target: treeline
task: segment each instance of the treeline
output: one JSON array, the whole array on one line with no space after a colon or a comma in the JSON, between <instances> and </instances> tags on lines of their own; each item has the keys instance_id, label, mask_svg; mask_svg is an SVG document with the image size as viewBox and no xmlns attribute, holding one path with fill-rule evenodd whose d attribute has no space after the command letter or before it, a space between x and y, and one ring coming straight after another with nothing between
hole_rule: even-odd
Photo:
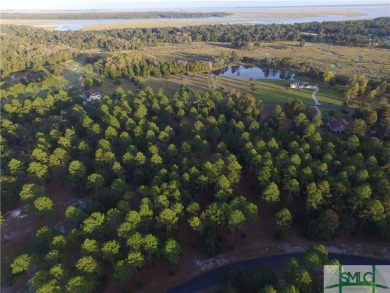
<instances>
[{"instance_id":1,"label":"treeline","mask_svg":"<svg viewBox=\"0 0 390 293\"><path fill-rule=\"evenodd\" d=\"M230 13L220 12L214 12L210 13L204 12L156 12L150 11L152 12L91 12L85 13L81 12L41 13L32 13L10 12L2 12L2 19L38 19L61 20L72 20L95 19L143 19L166 18L176 19L195 18L223 17L230 15Z\"/></svg>"},{"instance_id":2,"label":"treeline","mask_svg":"<svg viewBox=\"0 0 390 293\"><path fill-rule=\"evenodd\" d=\"M102 60L97 61L93 65L97 72L109 78L113 79L123 77L131 78L134 77L146 77L153 76L158 78L161 77L168 77L175 74L184 74L190 72L203 72L208 70L209 66L207 62L196 61L194 62L188 62L183 60L175 61L165 60L159 61L153 58L133 58L125 54L115 54Z\"/></svg>"}]
</instances>

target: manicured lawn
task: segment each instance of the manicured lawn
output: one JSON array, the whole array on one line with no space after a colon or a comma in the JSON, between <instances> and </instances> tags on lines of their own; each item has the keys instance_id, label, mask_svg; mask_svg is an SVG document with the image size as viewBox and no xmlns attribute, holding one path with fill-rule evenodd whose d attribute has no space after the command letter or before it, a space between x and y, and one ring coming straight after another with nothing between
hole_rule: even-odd
<instances>
[{"instance_id":1,"label":"manicured lawn","mask_svg":"<svg viewBox=\"0 0 390 293\"><path fill-rule=\"evenodd\" d=\"M317 98L321 104L326 105L342 105L344 101L343 96L343 94L341 90L335 87L331 87L327 85L322 84L318 84L319 90L320 91L316 94Z\"/></svg>"},{"instance_id":2,"label":"manicured lawn","mask_svg":"<svg viewBox=\"0 0 390 293\"><path fill-rule=\"evenodd\" d=\"M235 89L244 93L249 93L253 95L258 99L264 102L278 102L282 103L291 101L295 99L300 99L307 103L312 104L313 102L311 89L292 89L289 87L290 81L276 80L256 80L250 81L249 79L241 78L218 77L219 81L219 85L223 86L226 89ZM342 97L342 93L339 89L326 86L319 84L319 91L316 96L321 104L336 105L342 105L343 100ZM251 91L250 86L251 81L255 84L255 91Z\"/></svg>"},{"instance_id":3,"label":"manicured lawn","mask_svg":"<svg viewBox=\"0 0 390 293\"><path fill-rule=\"evenodd\" d=\"M354 112L354 109L349 108L345 108L341 106L339 107L321 106L320 109L322 113L322 118L325 119L343 118L348 120L350 121L352 120L352 116Z\"/></svg>"}]
</instances>

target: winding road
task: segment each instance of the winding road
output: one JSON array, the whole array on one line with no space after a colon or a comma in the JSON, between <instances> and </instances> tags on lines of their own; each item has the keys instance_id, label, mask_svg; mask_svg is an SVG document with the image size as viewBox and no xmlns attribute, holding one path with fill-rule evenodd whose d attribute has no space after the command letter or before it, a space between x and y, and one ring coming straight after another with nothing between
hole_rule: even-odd
<instances>
[{"instance_id":1,"label":"winding road","mask_svg":"<svg viewBox=\"0 0 390 293\"><path fill-rule=\"evenodd\" d=\"M318 106L320 106L321 105L316 97L316 94L319 90L318 86L315 86L313 87L314 91L312 93L312 97L314 101L314 106L313 106L316 110L318 115L321 117L322 114Z\"/></svg>"},{"instance_id":2,"label":"winding road","mask_svg":"<svg viewBox=\"0 0 390 293\"><path fill-rule=\"evenodd\" d=\"M241 266L246 270L252 270L261 265L272 268L276 268L282 266L284 261L291 257L293 257L302 262L304 253L288 253L284 254L270 256L260 257L234 263L229 264L225 266L200 275L176 287L169 289L166 293L193 293L201 291L222 281L223 277L229 272L229 270L236 266ZM390 265L390 260L373 258L368 257L329 253L329 259L337 259L341 264L346 265Z\"/></svg>"}]
</instances>

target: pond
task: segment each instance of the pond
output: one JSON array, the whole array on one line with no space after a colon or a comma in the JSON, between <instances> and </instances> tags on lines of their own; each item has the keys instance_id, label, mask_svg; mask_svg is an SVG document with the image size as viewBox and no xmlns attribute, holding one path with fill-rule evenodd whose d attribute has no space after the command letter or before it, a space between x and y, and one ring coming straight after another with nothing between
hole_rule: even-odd
<instances>
[{"instance_id":1,"label":"pond","mask_svg":"<svg viewBox=\"0 0 390 293\"><path fill-rule=\"evenodd\" d=\"M218 76L229 77L249 78L258 79L268 79L279 80L281 79L286 80L290 80L294 79L295 73L285 70L281 70L269 68L262 68L255 66L230 66L225 68L211 71L211 73Z\"/></svg>"}]
</instances>

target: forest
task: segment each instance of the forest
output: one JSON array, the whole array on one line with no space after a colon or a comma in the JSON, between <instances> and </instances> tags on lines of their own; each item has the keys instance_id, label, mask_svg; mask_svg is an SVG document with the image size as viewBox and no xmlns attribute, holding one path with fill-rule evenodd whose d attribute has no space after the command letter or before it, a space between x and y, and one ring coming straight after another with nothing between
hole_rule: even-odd
<instances>
[{"instance_id":1,"label":"forest","mask_svg":"<svg viewBox=\"0 0 390 293\"><path fill-rule=\"evenodd\" d=\"M258 195L258 200L270 205L279 205L280 211L274 216L279 228L278 237L287 237L292 219L302 217L307 237L321 241L332 239L340 233L359 233L366 229L385 238L389 237L390 219L387 210L390 187L386 170L389 159L389 144L352 133L343 139L319 130L321 122L317 116L309 116L306 105L298 101L275 108L276 119L266 126L260 122L261 110L251 96L228 95L215 91L202 94L184 88L169 99L162 91L155 93L148 87L133 95L118 88L113 97L105 97L100 105L85 105L61 91L48 94L46 98L20 101L13 99L4 105L2 128L3 143L2 208L21 201L30 205L33 211L48 219L54 217L53 200L45 187L48 181L59 180L57 184L70 184L78 197L91 197L90 203L83 208L70 206L65 210L66 228L64 233L45 225L36 232L35 242L11 264L12 272L17 274L30 269L33 260L38 269L33 276L33 285L37 292L47 292L47 286L65 286L70 293L95 288L103 281L105 267L109 267L116 281L124 285L132 274L158 257L165 257L173 266L180 261L180 244L175 238L179 220L186 219L188 227L201 242L201 250L209 256L224 251L225 240L219 236L224 229L244 231L246 226L257 220L262 211L239 192L237 185L242 180L247 180ZM292 128L283 130L283 119L292 118L294 122Z\"/></svg>"},{"instance_id":2,"label":"forest","mask_svg":"<svg viewBox=\"0 0 390 293\"><path fill-rule=\"evenodd\" d=\"M136 91L125 90L118 84L115 90L98 101L87 102L80 97L80 92L69 86L57 65L77 57L82 49L113 48L117 50L135 50L161 42L227 42L240 47L246 42L269 42L277 40L317 41L324 38L333 43L338 43L343 35L343 45L368 45L369 31L379 38L386 36L390 18L367 21L310 23L289 25L251 26L237 25L147 29L132 29L97 32L52 32L28 27L4 26L1 40L3 45L1 76L8 79L1 84L1 181L2 223L4 213L16 207L27 206L29 212L43 223L33 234L32 240L5 265L2 260L3 282L8 285L31 279L30 287L35 292L95 292L111 281L123 292L134 281L140 287L149 281L139 277L141 272L161 261L169 263L171 276L175 274L184 250L183 231L189 231L194 249L209 257L228 251L249 228L261 224L270 212L277 228L273 235L280 241L288 240L294 227L300 227L302 236L318 243L352 235L390 240L390 142L386 133L390 125L390 106L387 101L389 87L387 80L350 74L341 81L332 74L305 67L302 71L315 72L315 78L343 85L347 102L361 100L346 133L337 136L326 129L324 121L299 99L271 107L271 115L264 115L265 105L251 95L225 91L219 88L201 92L184 85L172 94L139 84ZM112 54L104 52L89 56L81 83L86 90L98 85L97 74L109 79L146 77L167 78L171 75L209 70L206 62L184 62L135 57L125 52ZM292 258L285 265L287 277L284 284L279 283L271 271L260 269L250 276L237 269L225 285L240 292L249 286L256 292L317 292L319 284L315 271L324 264L338 262L329 259L325 247L317 244L306 251L304 263ZM53 185L60 189L70 188L73 197L83 204L64 203L50 190ZM294 67L290 59L252 60L284 67ZM11 75L28 68L31 73L13 85ZM313 31L319 34L318 38L306 39L302 31ZM241 187L246 186L256 197L251 199ZM369 102L380 96L385 97L374 105ZM58 213L60 203L66 205L64 213Z\"/></svg>"}]
</instances>

